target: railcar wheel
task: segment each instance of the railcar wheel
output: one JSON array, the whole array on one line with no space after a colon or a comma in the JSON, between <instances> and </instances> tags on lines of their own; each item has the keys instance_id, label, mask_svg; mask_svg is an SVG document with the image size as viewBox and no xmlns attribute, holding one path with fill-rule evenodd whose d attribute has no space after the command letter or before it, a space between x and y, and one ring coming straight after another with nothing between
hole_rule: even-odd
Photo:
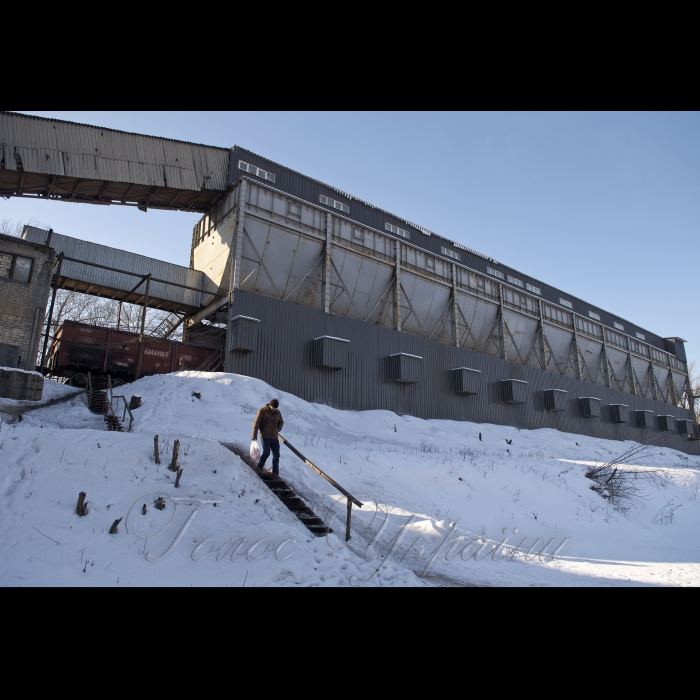
<instances>
[{"instance_id":1,"label":"railcar wheel","mask_svg":"<svg viewBox=\"0 0 700 700\"><path fill-rule=\"evenodd\" d=\"M87 388L87 376L83 373L76 373L70 378L69 382L71 386L79 388Z\"/></svg>"}]
</instances>

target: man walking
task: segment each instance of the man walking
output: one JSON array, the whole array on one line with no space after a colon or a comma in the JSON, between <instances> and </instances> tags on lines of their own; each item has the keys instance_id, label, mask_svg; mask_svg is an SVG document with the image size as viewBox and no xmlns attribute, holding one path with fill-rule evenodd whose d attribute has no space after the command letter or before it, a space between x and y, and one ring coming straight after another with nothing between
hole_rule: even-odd
<instances>
[{"instance_id":1,"label":"man walking","mask_svg":"<svg viewBox=\"0 0 700 700\"><path fill-rule=\"evenodd\" d=\"M252 440L256 440L259 430L263 446L263 450L257 469L262 470L269 455L271 450L273 454L272 473L275 476L279 476L280 443L278 438L278 434L281 430L284 422L281 413L278 409L279 403L277 399L273 399L258 411L253 425L252 436Z\"/></svg>"}]
</instances>

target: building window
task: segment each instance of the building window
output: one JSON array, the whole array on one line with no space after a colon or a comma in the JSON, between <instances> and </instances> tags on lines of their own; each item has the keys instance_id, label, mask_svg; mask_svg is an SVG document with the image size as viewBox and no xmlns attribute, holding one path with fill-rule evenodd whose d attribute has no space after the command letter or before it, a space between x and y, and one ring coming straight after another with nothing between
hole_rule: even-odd
<instances>
[{"instance_id":1,"label":"building window","mask_svg":"<svg viewBox=\"0 0 700 700\"><path fill-rule=\"evenodd\" d=\"M540 295L541 295L541 289L532 285L528 283L525 285L527 290L535 294Z\"/></svg>"},{"instance_id":2,"label":"building window","mask_svg":"<svg viewBox=\"0 0 700 700\"><path fill-rule=\"evenodd\" d=\"M562 298L560 298L559 301L560 304L570 309L573 309L573 304L569 301Z\"/></svg>"},{"instance_id":3,"label":"building window","mask_svg":"<svg viewBox=\"0 0 700 700\"><path fill-rule=\"evenodd\" d=\"M461 257L459 254L444 247L441 247L441 250L442 254L446 256L456 260L461 261Z\"/></svg>"},{"instance_id":4,"label":"building window","mask_svg":"<svg viewBox=\"0 0 700 700\"><path fill-rule=\"evenodd\" d=\"M490 267L487 267L487 273L500 279L504 279L504 274Z\"/></svg>"},{"instance_id":5,"label":"building window","mask_svg":"<svg viewBox=\"0 0 700 700\"><path fill-rule=\"evenodd\" d=\"M507 277L507 281L512 284L519 287L523 288L525 286L524 285L523 281L508 275Z\"/></svg>"},{"instance_id":6,"label":"building window","mask_svg":"<svg viewBox=\"0 0 700 700\"><path fill-rule=\"evenodd\" d=\"M275 175L258 167L240 160L239 163L239 169L274 183L275 181Z\"/></svg>"},{"instance_id":7,"label":"building window","mask_svg":"<svg viewBox=\"0 0 700 700\"><path fill-rule=\"evenodd\" d=\"M614 326L617 330L624 331L624 326L621 324L617 322L614 322Z\"/></svg>"},{"instance_id":8,"label":"building window","mask_svg":"<svg viewBox=\"0 0 700 700\"><path fill-rule=\"evenodd\" d=\"M321 203L349 214L349 206L339 201L333 199L324 195L320 195L320 201Z\"/></svg>"},{"instance_id":9,"label":"building window","mask_svg":"<svg viewBox=\"0 0 700 700\"><path fill-rule=\"evenodd\" d=\"M636 337L641 340L645 340L645 338L644 334L640 333L641 332L636 332Z\"/></svg>"},{"instance_id":10,"label":"building window","mask_svg":"<svg viewBox=\"0 0 700 700\"><path fill-rule=\"evenodd\" d=\"M30 282L33 262L32 258L16 255L6 255L0 254L0 277L6 277L17 281L26 282Z\"/></svg>"},{"instance_id":11,"label":"building window","mask_svg":"<svg viewBox=\"0 0 700 700\"><path fill-rule=\"evenodd\" d=\"M385 223L385 229L397 235L410 239L410 235L408 231L393 225L389 223Z\"/></svg>"},{"instance_id":12,"label":"building window","mask_svg":"<svg viewBox=\"0 0 700 700\"><path fill-rule=\"evenodd\" d=\"M601 320L599 314L596 313L589 310L588 313L589 317L599 321Z\"/></svg>"}]
</instances>

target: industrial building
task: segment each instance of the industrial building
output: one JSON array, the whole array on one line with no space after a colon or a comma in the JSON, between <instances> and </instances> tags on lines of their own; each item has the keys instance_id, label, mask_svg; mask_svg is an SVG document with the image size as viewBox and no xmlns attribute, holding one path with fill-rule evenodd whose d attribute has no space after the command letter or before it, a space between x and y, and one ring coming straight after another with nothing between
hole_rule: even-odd
<instances>
[{"instance_id":1,"label":"industrial building","mask_svg":"<svg viewBox=\"0 0 700 700\"><path fill-rule=\"evenodd\" d=\"M223 369L259 378L305 399L353 410L387 409L400 414L513 425L520 428L550 428L614 439L646 440L663 431L669 446L700 454L683 339L663 337L405 219L239 147L224 149L3 112L0 116L0 195L203 212L193 232L189 270L121 251L54 234L53 246L72 266L57 273L57 285L170 310L179 316L189 342L222 326ZM45 244L47 232L26 228L24 239ZM156 291L133 290L139 277Z\"/></svg>"}]
</instances>

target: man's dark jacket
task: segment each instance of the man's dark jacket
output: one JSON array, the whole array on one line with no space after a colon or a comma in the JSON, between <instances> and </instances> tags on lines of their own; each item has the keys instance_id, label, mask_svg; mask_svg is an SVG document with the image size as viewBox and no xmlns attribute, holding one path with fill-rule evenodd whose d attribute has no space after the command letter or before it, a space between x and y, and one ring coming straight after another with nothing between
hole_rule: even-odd
<instances>
[{"instance_id":1,"label":"man's dark jacket","mask_svg":"<svg viewBox=\"0 0 700 700\"><path fill-rule=\"evenodd\" d=\"M253 425L252 436L253 441L257 438L258 429L263 439L278 439L278 434L281 430L284 422L280 411L267 404L258 411Z\"/></svg>"}]
</instances>

